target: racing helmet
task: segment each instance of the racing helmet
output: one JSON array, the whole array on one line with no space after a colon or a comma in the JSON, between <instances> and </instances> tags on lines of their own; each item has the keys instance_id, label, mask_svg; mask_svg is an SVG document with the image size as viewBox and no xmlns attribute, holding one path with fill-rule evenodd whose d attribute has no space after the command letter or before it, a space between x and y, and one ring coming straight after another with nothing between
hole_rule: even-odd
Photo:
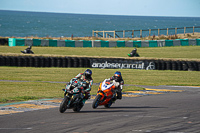
<instances>
[{"instance_id":1,"label":"racing helmet","mask_svg":"<svg viewBox=\"0 0 200 133\"><path fill-rule=\"evenodd\" d=\"M114 80L117 82L119 82L121 78L121 72L120 71L116 71L114 74Z\"/></svg>"},{"instance_id":2,"label":"racing helmet","mask_svg":"<svg viewBox=\"0 0 200 133\"><path fill-rule=\"evenodd\" d=\"M86 69L83 75L87 78L85 79L87 79L91 78L92 72L90 69Z\"/></svg>"}]
</instances>

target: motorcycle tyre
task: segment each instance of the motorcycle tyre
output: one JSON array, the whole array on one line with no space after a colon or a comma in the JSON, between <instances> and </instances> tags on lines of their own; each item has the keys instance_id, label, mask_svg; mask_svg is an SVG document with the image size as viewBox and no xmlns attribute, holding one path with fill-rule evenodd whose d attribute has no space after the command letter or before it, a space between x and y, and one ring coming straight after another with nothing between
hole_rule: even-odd
<instances>
[{"instance_id":1,"label":"motorcycle tyre","mask_svg":"<svg viewBox=\"0 0 200 133\"><path fill-rule=\"evenodd\" d=\"M112 104L112 103L111 99L108 103L109 104L105 104L104 107L106 108L110 108Z\"/></svg>"},{"instance_id":2,"label":"motorcycle tyre","mask_svg":"<svg viewBox=\"0 0 200 133\"><path fill-rule=\"evenodd\" d=\"M98 107L99 103L99 99L100 100L102 96L101 95L97 95L93 102L92 106L94 109Z\"/></svg>"},{"instance_id":3,"label":"motorcycle tyre","mask_svg":"<svg viewBox=\"0 0 200 133\"><path fill-rule=\"evenodd\" d=\"M81 108L82 110L83 104L80 105L80 104L74 108L73 109L74 112L80 112Z\"/></svg>"},{"instance_id":4,"label":"motorcycle tyre","mask_svg":"<svg viewBox=\"0 0 200 133\"><path fill-rule=\"evenodd\" d=\"M59 111L61 112L59 113L63 113L67 110L67 106L69 99L65 96L63 100L60 105Z\"/></svg>"}]
</instances>

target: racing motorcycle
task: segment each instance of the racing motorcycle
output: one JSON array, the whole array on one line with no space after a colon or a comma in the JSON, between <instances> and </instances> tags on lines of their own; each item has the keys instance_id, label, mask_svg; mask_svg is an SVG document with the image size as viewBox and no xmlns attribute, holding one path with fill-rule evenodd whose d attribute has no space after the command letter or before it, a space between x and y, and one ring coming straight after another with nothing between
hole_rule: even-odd
<instances>
[{"instance_id":1,"label":"racing motorcycle","mask_svg":"<svg viewBox=\"0 0 200 133\"><path fill-rule=\"evenodd\" d=\"M116 100L116 86L117 86L120 84L114 81L109 80L111 79L106 79L101 83L100 83L97 94L93 102L92 106L94 109L98 107L99 105L103 105L107 108L111 107L112 103Z\"/></svg>"},{"instance_id":2,"label":"racing motorcycle","mask_svg":"<svg viewBox=\"0 0 200 133\"><path fill-rule=\"evenodd\" d=\"M80 80L75 78L74 78L70 80L70 83L66 85L66 89L62 89L64 92L64 98L61 103L59 109L60 113L64 113L67 109L73 109L74 112L79 112L82 108L84 104L85 100L84 102L84 97L83 90L85 86L86 88L86 82Z\"/></svg>"}]
</instances>

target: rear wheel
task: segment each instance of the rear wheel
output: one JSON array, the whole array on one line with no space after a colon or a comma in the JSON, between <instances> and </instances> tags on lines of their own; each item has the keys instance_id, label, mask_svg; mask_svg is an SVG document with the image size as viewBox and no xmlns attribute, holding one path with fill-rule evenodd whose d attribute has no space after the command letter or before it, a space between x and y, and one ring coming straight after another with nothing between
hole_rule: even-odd
<instances>
[{"instance_id":1,"label":"rear wheel","mask_svg":"<svg viewBox=\"0 0 200 133\"><path fill-rule=\"evenodd\" d=\"M99 103L100 100L102 96L101 95L97 95L93 102L92 106L94 109L98 107Z\"/></svg>"},{"instance_id":2,"label":"rear wheel","mask_svg":"<svg viewBox=\"0 0 200 133\"><path fill-rule=\"evenodd\" d=\"M60 108L59 109L60 113L64 113L67 109L67 107L69 99L65 96L63 100L60 105Z\"/></svg>"}]
</instances>

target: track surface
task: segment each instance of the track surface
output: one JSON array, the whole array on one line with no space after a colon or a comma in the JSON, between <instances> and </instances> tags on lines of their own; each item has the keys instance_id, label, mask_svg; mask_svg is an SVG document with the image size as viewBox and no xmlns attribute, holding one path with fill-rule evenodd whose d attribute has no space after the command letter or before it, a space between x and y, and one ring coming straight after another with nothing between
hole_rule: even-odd
<instances>
[{"instance_id":1,"label":"track surface","mask_svg":"<svg viewBox=\"0 0 200 133\"><path fill-rule=\"evenodd\" d=\"M148 132L157 133L200 133L200 87L180 87L160 86L155 89L169 89L184 90L181 92L160 94L158 95L151 95L139 97L125 97L121 100L117 100L116 103L111 106L111 108L107 109L100 105L97 109L92 109L92 99L90 99L79 113L75 113L71 110L68 110L64 113L60 114L57 107L46 109L31 111L26 111L22 113L17 113L4 115L0 115L0 133L42 133L46 132L57 133L98 133L102 132L111 133L144 133ZM149 86L142 86L145 87L152 88Z\"/></svg>"}]
</instances>

